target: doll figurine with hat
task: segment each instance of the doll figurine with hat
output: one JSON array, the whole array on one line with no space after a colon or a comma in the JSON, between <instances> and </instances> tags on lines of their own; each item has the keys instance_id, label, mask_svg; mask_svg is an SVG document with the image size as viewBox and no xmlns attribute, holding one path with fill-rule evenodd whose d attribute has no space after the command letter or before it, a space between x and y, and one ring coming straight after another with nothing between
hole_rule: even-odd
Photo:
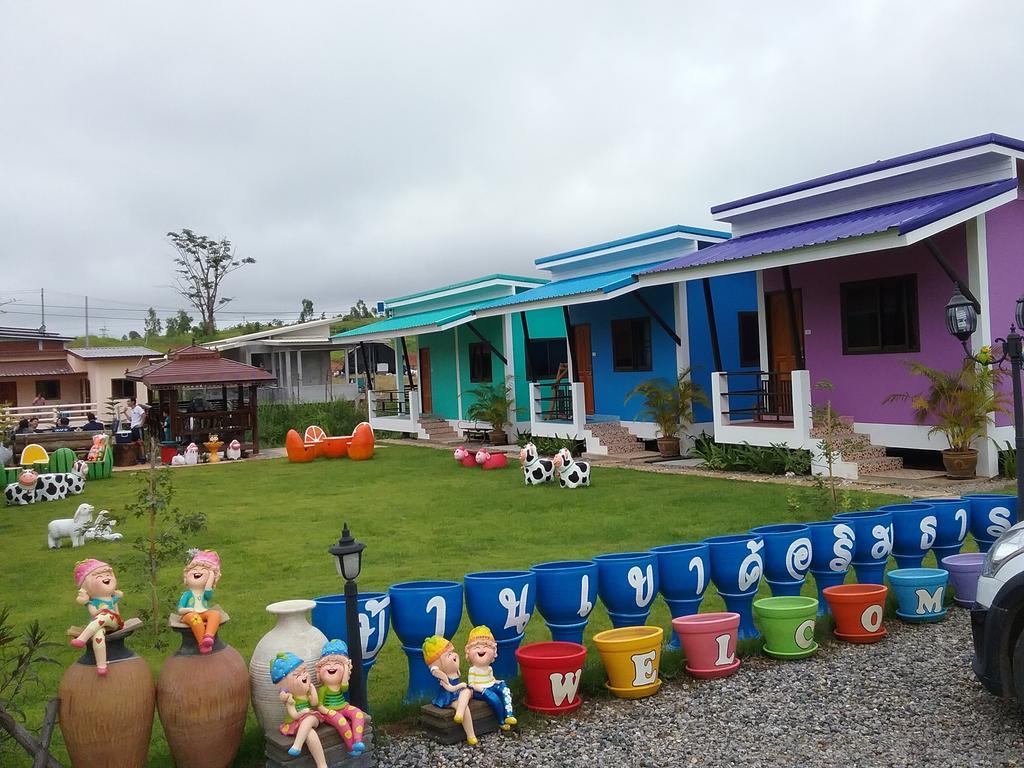
<instances>
[{"instance_id":1,"label":"doll figurine with hat","mask_svg":"<svg viewBox=\"0 0 1024 768\"><path fill-rule=\"evenodd\" d=\"M320 687L318 708L321 720L333 726L345 743L350 755L357 756L365 751L364 737L365 715L361 710L348 702L345 696L352 668L347 645L344 641L334 639L324 645L320 657L315 666Z\"/></svg>"},{"instance_id":2,"label":"doll figurine with hat","mask_svg":"<svg viewBox=\"0 0 1024 768\"><path fill-rule=\"evenodd\" d=\"M473 691L473 698L478 698L487 702L495 712L503 730L507 730L517 723L514 713L510 689L504 681L495 679L491 665L497 657L497 644L490 629L486 626L481 625L471 628L465 648L466 658L470 665L467 677L469 684Z\"/></svg>"},{"instance_id":3,"label":"doll figurine with hat","mask_svg":"<svg viewBox=\"0 0 1024 768\"><path fill-rule=\"evenodd\" d=\"M192 630L201 654L209 653L214 647L215 639L220 623L220 614L212 605L213 590L220 578L220 559L216 551L195 551L189 563L184 570L183 578L186 589L182 594L176 611L182 616L182 621Z\"/></svg>"},{"instance_id":4,"label":"doll figurine with hat","mask_svg":"<svg viewBox=\"0 0 1024 768\"><path fill-rule=\"evenodd\" d=\"M317 768L327 768L325 753L316 729L320 722L317 710L317 698L315 688L301 658L290 652L277 653L270 666L271 681L276 685L284 683L279 695L285 705L286 717L279 730L284 736L295 736L293 744L288 750L289 755L296 757L301 754L302 747L306 746Z\"/></svg>"},{"instance_id":5,"label":"doll figurine with hat","mask_svg":"<svg viewBox=\"0 0 1024 768\"><path fill-rule=\"evenodd\" d=\"M442 709L451 708L455 709L454 721L462 725L469 745L476 745L478 740L475 734L469 703L473 695L472 689L460 679L460 659L452 644L446 639L435 634L425 640L422 647L424 661L428 666L432 675L438 680L441 689L431 703Z\"/></svg>"},{"instance_id":6,"label":"doll figurine with hat","mask_svg":"<svg viewBox=\"0 0 1024 768\"><path fill-rule=\"evenodd\" d=\"M118 605L124 594L117 587L116 575L110 565L97 559L88 559L77 562L74 571L75 584L79 587L76 601L87 608L92 619L78 636L70 640L72 647L83 648L91 641L96 662L97 675L103 676L107 674L107 659L105 639L107 632L120 630L125 626Z\"/></svg>"}]
</instances>

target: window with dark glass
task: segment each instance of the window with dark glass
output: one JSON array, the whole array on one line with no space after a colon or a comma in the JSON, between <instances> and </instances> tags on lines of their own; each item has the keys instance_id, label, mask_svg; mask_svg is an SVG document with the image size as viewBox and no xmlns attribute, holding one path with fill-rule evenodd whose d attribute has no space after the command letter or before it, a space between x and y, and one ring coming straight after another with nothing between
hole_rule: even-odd
<instances>
[{"instance_id":1,"label":"window with dark glass","mask_svg":"<svg viewBox=\"0 0 1024 768\"><path fill-rule=\"evenodd\" d=\"M895 277L846 283L840 285L843 340L843 353L848 354L916 352L920 350L918 316L916 275Z\"/></svg>"},{"instance_id":2,"label":"window with dark glass","mask_svg":"<svg viewBox=\"0 0 1024 768\"><path fill-rule=\"evenodd\" d=\"M741 368L755 368L760 366L760 342L758 316L757 311L743 311L738 313L739 364Z\"/></svg>"},{"instance_id":3,"label":"window with dark glass","mask_svg":"<svg viewBox=\"0 0 1024 768\"><path fill-rule=\"evenodd\" d=\"M490 347L483 343L478 342L469 344L469 357L470 379L470 383L490 383L492 380L492 364Z\"/></svg>"},{"instance_id":4,"label":"window with dark glass","mask_svg":"<svg viewBox=\"0 0 1024 768\"><path fill-rule=\"evenodd\" d=\"M650 317L629 319L612 321L612 344L613 366L615 371L650 371L652 367L651 336Z\"/></svg>"},{"instance_id":5,"label":"window with dark glass","mask_svg":"<svg viewBox=\"0 0 1024 768\"><path fill-rule=\"evenodd\" d=\"M60 399L61 395L60 379L55 380L38 380L35 382L37 395L42 395L45 399L52 400Z\"/></svg>"},{"instance_id":6,"label":"window with dark glass","mask_svg":"<svg viewBox=\"0 0 1024 768\"><path fill-rule=\"evenodd\" d=\"M568 348L565 338L555 339L531 339L528 346L532 371L535 380L553 379L556 375L560 366L568 364Z\"/></svg>"},{"instance_id":7,"label":"window with dark glass","mask_svg":"<svg viewBox=\"0 0 1024 768\"><path fill-rule=\"evenodd\" d=\"M128 398L136 397L136 382L131 380L123 379L111 379L111 396L118 399Z\"/></svg>"}]
</instances>

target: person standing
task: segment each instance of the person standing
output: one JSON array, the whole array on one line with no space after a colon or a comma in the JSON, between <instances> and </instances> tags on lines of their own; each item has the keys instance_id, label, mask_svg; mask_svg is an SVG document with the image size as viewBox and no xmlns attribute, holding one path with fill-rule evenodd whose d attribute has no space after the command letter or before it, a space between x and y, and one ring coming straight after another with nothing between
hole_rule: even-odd
<instances>
[{"instance_id":1,"label":"person standing","mask_svg":"<svg viewBox=\"0 0 1024 768\"><path fill-rule=\"evenodd\" d=\"M38 392L35 398L32 402L32 407L44 407L46 404L46 400L42 392Z\"/></svg>"},{"instance_id":2,"label":"person standing","mask_svg":"<svg viewBox=\"0 0 1024 768\"><path fill-rule=\"evenodd\" d=\"M130 421L130 427L133 441L137 443L139 450L138 464L142 464L146 462L143 443L143 427L149 406L141 404L140 405L134 397L129 399L124 411L125 418Z\"/></svg>"}]
</instances>

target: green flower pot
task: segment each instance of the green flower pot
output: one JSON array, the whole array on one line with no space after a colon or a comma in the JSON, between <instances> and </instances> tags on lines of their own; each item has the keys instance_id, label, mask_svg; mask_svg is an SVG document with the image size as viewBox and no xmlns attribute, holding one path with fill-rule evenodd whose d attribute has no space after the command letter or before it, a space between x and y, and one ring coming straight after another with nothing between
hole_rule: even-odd
<instances>
[{"instance_id":1,"label":"green flower pot","mask_svg":"<svg viewBox=\"0 0 1024 768\"><path fill-rule=\"evenodd\" d=\"M814 639L815 623L818 605L818 600L810 597L796 596L783 596L758 599L753 604L753 611L765 639L764 650L770 655L785 659L805 658L815 653L819 648Z\"/></svg>"}]
</instances>

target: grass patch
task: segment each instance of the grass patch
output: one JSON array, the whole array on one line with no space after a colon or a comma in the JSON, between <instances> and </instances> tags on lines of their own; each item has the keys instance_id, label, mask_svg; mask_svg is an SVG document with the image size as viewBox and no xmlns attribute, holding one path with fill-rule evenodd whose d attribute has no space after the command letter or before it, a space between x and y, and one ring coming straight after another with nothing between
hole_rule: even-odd
<instances>
[{"instance_id":1,"label":"grass patch","mask_svg":"<svg viewBox=\"0 0 1024 768\"><path fill-rule=\"evenodd\" d=\"M176 507L208 513L208 529L193 545L220 551L225 570L216 598L233 617L222 634L247 660L258 640L274 623L262 607L273 601L341 592L342 584L326 551L347 519L355 535L367 544L361 589L385 591L391 584L412 579L461 579L465 572L526 567L547 560L587 558L600 553L641 549L739 531L767 523L821 519L808 504L787 512L787 496L815 491L792 486L594 467L593 487L569 492L556 486L525 487L517 470L482 472L459 467L446 452L402 446L382 446L373 461L321 460L308 465L266 460L173 469ZM84 495L57 502L0 509L6 564L0 579L6 596L26 595L11 605L12 619L19 630L36 617L51 639L64 643L64 629L82 619L82 609L74 603L73 564L88 555L110 561L125 553L127 542L91 543L80 549L46 550L45 528L49 519L70 516L82 500L112 512L127 540L143 534L141 523L123 512L136 493L133 474L117 472L111 480L88 483ZM399 721L416 711L400 702L406 683L406 660L395 637L390 635L369 678L369 698L378 723ZM238 766L261 765L262 738L251 714ZM592 646L584 686L590 695L603 695L600 662ZM155 674L176 643L169 629L165 649L131 646L148 660ZM129 574L119 574L127 595L124 612L129 617L146 602ZM171 766L170 756L157 719L149 766ZM587 638L611 625L602 605L597 604L588 627ZM180 593L180 570L173 566L160 575L168 596ZM527 642L550 639L539 614L527 626ZM657 600L649 622L669 629L669 612L661 599ZM681 659L671 653L664 668L666 679L680 675ZM49 691L55 692L62 669L42 670ZM703 610L721 610L724 604L711 586ZM28 710L29 724L36 728L42 716L43 698ZM53 654L66 666L78 655L67 645ZM455 645L463 645L470 622L465 614ZM59 732L55 736L57 759L67 762ZM864 497L865 503L891 503L893 496ZM809 583L804 594L816 594Z\"/></svg>"}]
</instances>

